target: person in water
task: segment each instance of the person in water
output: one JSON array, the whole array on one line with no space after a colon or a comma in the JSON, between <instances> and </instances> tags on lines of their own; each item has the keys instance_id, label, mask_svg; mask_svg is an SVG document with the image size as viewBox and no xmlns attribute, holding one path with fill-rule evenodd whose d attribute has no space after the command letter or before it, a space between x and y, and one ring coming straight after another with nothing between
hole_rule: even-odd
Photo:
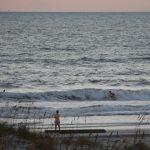
<instances>
[{"instance_id":1,"label":"person in water","mask_svg":"<svg viewBox=\"0 0 150 150\"><path fill-rule=\"evenodd\" d=\"M114 100L116 100L116 98L115 94L111 91L109 91L109 97Z\"/></svg>"},{"instance_id":2,"label":"person in water","mask_svg":"<svg viewBox=\"0 0 150 150\"><path fill-rule=\"evenodd\" d=\"M60 117L58 109L55 114L54 113L53 117L55 120L54 119L55 126L55 130L57 130L57 125L59 129L60 132Z\"/></svg>"}]
</instances>

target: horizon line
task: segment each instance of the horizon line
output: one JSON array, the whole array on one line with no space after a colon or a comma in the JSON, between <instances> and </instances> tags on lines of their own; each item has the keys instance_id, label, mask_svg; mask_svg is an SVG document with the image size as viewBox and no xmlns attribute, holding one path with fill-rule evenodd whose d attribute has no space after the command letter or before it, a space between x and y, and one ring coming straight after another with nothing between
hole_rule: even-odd
<instances>
[{"instance_id":1,"label":"horizon line","mask_svg":"<svg viewBox=\"0 0 150 150\"><path fill-rule=\"evenodd\" d=\"M150 11L0 11L0 13L150 13Z\"/></svg>"}]
</instances>

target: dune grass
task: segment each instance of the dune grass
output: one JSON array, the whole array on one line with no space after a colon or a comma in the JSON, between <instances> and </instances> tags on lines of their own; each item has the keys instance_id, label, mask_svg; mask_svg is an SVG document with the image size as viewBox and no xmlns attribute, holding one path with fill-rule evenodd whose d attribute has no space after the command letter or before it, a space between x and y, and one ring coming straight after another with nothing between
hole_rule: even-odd
<instances>
[{"instance_id":1,"label":"dune grass","mask_svg":"<svg viewBox=\"0 0 150 150\"><path fill-rule=\"evenodd\" d=\"M134 136L132 142L127 139L129 138L123 139L119 138L119 140L113 140L113 137L112 132L106 139L104 143L103 136L99 135L90 136L92 135L90 134L87 136L76 136L73 134L67 135L67 136L59 134L48 134L36 132L29 131L28 129L24 128L15 128L12 126L1 122L0 127L0 150L8 150L12 149L27 150L150 150L149 144L146 144L144 140L143 134ZM137 138L137 137L141 137L142 138Z\"/></svg>"}]
</instances>

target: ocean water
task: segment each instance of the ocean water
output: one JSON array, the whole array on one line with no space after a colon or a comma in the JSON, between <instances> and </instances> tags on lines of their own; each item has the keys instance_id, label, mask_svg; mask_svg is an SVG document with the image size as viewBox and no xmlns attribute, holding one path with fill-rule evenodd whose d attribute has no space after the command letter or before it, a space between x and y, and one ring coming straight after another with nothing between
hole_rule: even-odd
<instances>
[{"instance_id":1,"label":"ocean water","mask_svg":"<svg viewBox=\"0 0 150 150\"><path fill-rule=\"evenodd\" d=\"M16 118L37 118L42 115L49 116L58 109L64 118L77 117L87 117L92 118L97 117L97 121L102 123L100 118L103 117L110 121L114 122L113 118L118 117L123 120L125 124L130 123L134 115L134 122L138 123L138 119L139 115L145 115L148 124L150 116L150 13L0 13L0 103L0 118L12 118L14 113ZM108 92L110 89L116 96L116 100L111 99ZM123 121L116 120L117 124ZM90 119L89 124L95 120ZM130 119L123 119L125 117Z\"/></svg>"}]
</instances>

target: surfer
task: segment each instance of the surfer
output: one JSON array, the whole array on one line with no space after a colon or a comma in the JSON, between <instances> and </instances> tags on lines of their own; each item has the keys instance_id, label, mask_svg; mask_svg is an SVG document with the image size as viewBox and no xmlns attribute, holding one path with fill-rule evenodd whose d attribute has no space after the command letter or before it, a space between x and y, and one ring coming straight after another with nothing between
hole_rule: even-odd
<instances>
[{"instance_id":1,"label":"surfer","mask_svg":"<svg viewBox=\"0 0 150 150\"><path fill-rule=\"evenodd\" d=\"M109 91L109 96L112 100L116 100L116 98L115 94L111 91Z\"/></svg>"},{"instance_id":2,"label":"surfer","mask_svg":"<svg viewBox=\"0 0 150 150\"><path fill-rule=\"evenodd\" d=\"M57 130L57 125L59 129L60 132L60 117L58 109L55 114L52 116L55 120L54 122L55 124L55 130Z\"/></svg>"}]
</instances>

